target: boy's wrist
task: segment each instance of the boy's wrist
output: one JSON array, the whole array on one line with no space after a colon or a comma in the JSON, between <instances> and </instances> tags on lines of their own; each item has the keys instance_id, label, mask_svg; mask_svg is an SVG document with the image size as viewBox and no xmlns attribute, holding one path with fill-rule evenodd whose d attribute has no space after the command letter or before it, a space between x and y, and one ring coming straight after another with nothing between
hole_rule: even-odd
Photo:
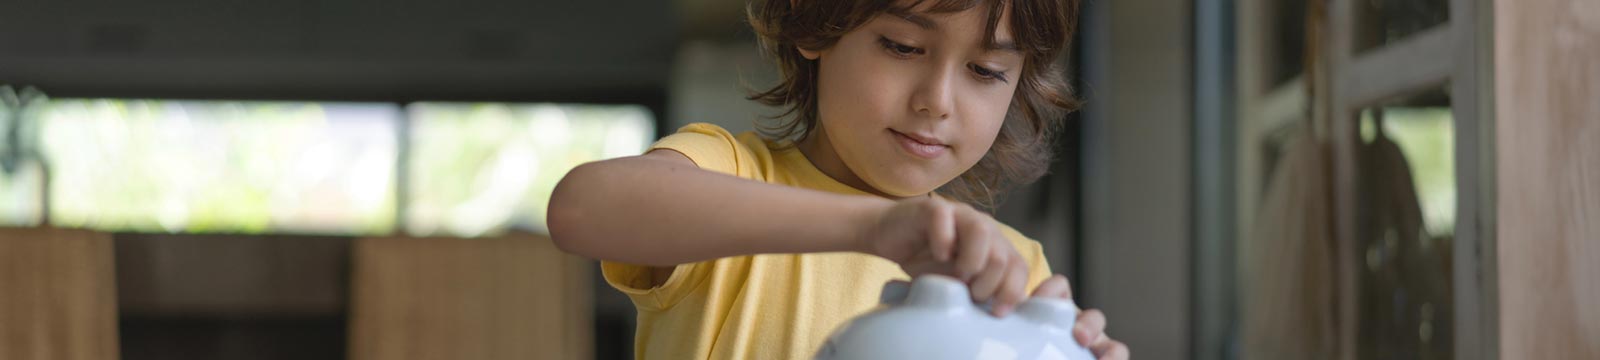
<instances>
[{"instance_id":1,"label":"boy's wrist","mask_svg":"<svg viewBox=\"0 0 1600 360\"><path fill-rule=\"evenodd\" d=\"M846 251L875 255L871 238L875 232L881 217L896 205L893 200L875 196L854 196L856 203L847 214L848 226L849 231L844 244Z\"/></svg>"}]
</instances>

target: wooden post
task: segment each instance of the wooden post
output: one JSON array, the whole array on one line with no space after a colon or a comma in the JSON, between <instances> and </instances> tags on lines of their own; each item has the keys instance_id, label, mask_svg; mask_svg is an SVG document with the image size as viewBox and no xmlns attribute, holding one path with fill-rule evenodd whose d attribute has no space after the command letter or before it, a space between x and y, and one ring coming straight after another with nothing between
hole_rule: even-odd
<instances>
[{"instance_id":1,"label":"wooden post","mask_svg":"<svg viewBox=\"0 0 1600 360\"><path fill-rule=\"evenodd\" d=\"M1600 2L1589 0L1494 0L1494 68L1498 190L1498 247L1499 341L1501 358L1552 359L1600 359Z\"/></svg>"}]
</instances>

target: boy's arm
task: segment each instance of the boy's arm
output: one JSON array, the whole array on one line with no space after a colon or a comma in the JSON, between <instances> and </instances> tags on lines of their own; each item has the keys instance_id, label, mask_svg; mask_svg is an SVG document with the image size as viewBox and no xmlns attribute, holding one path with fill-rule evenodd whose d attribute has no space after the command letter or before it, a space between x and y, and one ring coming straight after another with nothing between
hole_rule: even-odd
<instances>
[{"instance_id":1,"label":"boy's arm","mask_svg":"<svg viewBox=\"0 0 1600 360\"><path fill-rule=\"evenodd\" d=\"M867 222L895 204L892 200L874 197L845 195L763 183L703 170L683 154L669 150L656 150L643 155L584 164L570 171L555 188L549 204L548 223L553 241L564 251L596 259L651 266L669 266L732 256L768 253L795 253L857 251L859 232L871 226Z\"/></svg>"}]
</instances>

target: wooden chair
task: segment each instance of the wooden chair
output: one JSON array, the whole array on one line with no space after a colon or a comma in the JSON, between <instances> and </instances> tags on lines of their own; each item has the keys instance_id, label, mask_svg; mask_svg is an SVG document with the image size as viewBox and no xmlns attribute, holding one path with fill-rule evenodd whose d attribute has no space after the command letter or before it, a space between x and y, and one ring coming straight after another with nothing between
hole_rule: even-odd
<instances>
[{"instance_id":1,"label":"wooden chair","mask_svg":"<svg viewBox=\"0 0 1600 360\"><path fill-rule=\"evenodd\" d=\"M360 238L354 243L349 336L351 360L455 359L583 359L592 358L592 264L586 260L560 252L547 237L527 234L511 234L496 238L465 239L449 238Z\"/></svg>"},{"instance_id":2,"label":"wooden chair","mask_svg":"<svg viewBox=\"0 0 1600 360\"><path fill-rule=\"evenodd\" d=\"M113 245L110 235L88 231L45 228L0 228L0 359L30 360L35 359L119 359L119 349Z\"/></svg>"}]
</instances>

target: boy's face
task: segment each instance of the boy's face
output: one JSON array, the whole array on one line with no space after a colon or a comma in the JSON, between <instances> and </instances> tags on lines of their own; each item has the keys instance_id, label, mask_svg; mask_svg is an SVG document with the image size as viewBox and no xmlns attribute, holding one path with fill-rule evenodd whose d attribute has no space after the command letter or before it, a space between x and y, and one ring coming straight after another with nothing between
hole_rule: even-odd
<instances>
[{"instance_id":1,"label":"boy's face","mask_svg":"<svg viewBox=\"0 0 1600 360\"><path fill-rule=\"evenodd\" d=\"M914 196L931 192L968 170L988 152L1000 129L1016 89L1024 60L1013 44L1007 25L995 29L995 48L987 47L985 14L981 6L963 12L938 14L915 11L905 14L885 13L848 33L829 48L818 51L800 50L805 57L819 61L818 106L821 133L842 161L861 181L890 196ZM1000 20L1007 24L1009 13Z\"/></svg>"}]
</instances>

